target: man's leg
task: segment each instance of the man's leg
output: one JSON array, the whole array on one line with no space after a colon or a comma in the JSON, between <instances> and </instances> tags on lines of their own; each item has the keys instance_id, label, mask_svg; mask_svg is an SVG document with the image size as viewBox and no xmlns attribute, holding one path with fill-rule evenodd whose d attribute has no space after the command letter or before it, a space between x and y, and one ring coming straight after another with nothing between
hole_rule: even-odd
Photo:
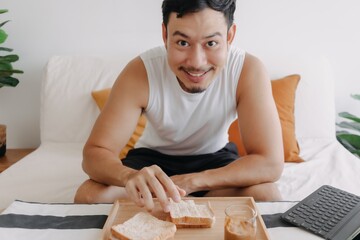
<instances>
[{"instance_id":1,"label":"man's leg","mask_svg":"<svg viewBox=\"0 0 360 240\"><path fill-rule=\"evenodd\" d=\"M127 198L127 194L125 188L116 186L112 186L104 185L89 179L89 180L85 181L78 189L75 195L74 202L77 203L85 203L89 204L96 203L112 203L116 201L114 200L121 199L125 199Z\"/></svg>"},{"instance_id":2,"label":"man's leg","mask_svg":"<svg viewBox=\"0 0 360 240\"><path fill-rule=\"evenodd\" d=\"M232 188L216 190L209 191L205 196L206 197L218 197L241 196L245 196L243 197L249 196L253 197L255 201L278 201L282 200L282 198L280 192L277 187L275 183L262 183L264 184L260 184L247 187L243 188Z\"/></svg>"}]
</instances>

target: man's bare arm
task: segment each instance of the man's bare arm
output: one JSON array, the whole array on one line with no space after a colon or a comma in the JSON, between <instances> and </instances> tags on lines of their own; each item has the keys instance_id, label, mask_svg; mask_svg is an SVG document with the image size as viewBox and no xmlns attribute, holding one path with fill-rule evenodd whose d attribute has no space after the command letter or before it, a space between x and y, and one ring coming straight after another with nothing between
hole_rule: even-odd
<instances>
[{"instance_id":1,"label":"man's bare arm","mask_svg":"<svg viewBox=\"0 0 360 240\"><path fill-rule=\"evenodd\" d=\"M94 180L109 185L125 186L127 176L134 171L122 165L118 157L121 150L127 142L136 126L137 122L142 110L147 105L147 94L148 90L146 72L142 62L138 57L127 65L121 73L112 88L112 91L106 104L100 114L95 124L88 140L85 145L83 153L83 165L84 171Z\"/></svg>"}]
</instances>

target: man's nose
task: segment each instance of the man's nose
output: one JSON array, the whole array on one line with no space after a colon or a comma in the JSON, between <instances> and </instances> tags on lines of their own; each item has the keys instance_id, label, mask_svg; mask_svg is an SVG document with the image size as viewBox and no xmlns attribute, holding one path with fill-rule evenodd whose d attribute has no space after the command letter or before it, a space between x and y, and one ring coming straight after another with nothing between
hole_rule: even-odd
<instances>
[{"instance_id":1,"label":"man's nose","mask_svg":"<svg viewBox=\"0 0 360 240\"><path fill-rule=\"evenodd\" d=\"M188 59L188 65L196 69L200 69L202 67L207 64L207 59L205 50L200 46L194 46L191 50Z\"/></svg>"}]
</instances>

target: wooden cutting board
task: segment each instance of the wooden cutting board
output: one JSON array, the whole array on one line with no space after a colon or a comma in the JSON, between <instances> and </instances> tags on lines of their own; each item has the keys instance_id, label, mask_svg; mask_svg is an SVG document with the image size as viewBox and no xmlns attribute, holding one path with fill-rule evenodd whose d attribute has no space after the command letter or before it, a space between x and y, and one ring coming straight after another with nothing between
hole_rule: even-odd
<instances>
[{"instance_id":1,"label":"wooden cutting board","mask_svg":"<svg viewBox=\"0 0 360 240\"><path fill-rule=\"evenodd\" d=\"M257 233L256 240L269 240L270 238L262 218L252 197L215 197L193 198L183 198L185 199L192 199L198 204L206 204L209 202L214 212L216 219L216 221L212 228L181 228L177 229L174 240L187 240L191 239L204 240L219 240L224 238L224 224L225 214L224 212L226 207L232 204L246 204L256 209L257 213ZM124 200L117 200L114 204L103 229L103 234L102 239L105 240L112 239L112 235L110 230L112 226L124 222L132 217L137 213L141 211L146 211L146 210L137 206L132 202ZM155 209L150 213L159 219L164 220L167 218L168 214L162 211L158 202L155 202Z\"/></svg>"}]
</instances>

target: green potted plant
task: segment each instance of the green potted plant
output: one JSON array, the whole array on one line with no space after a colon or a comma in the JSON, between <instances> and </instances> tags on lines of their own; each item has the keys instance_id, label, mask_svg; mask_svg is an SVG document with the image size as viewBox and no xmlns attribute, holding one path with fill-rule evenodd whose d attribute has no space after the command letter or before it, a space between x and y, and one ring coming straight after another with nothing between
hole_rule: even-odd
<instances>
[{"instance_id":1,"label":"green potted plant","mask_svg":"<svg viewBox=\"0 0 360 240\"><path fill-rule=\"evenodd\" d=\"M0 88L4 86L8 86L15 87L19 83L18 79L14 78L12 75L16 73L23 73L23 71L15 69L13 69L12 63L18 61L19 59L18 55L14 54L0 54ZM6 40L8 35L7 34L3 28L4 25L10 21L8 20L1 23L0 24L0 45L2 45ZM0 53L3 52L11 52L14 50L13 49L0 46ZM6 13L9 10L1 9L0 10L0 14Z\"/></svg>"},{"instance_id":2,"label":"green potted plant","mask_svg":"<svg viewBox=\"0 0 360 240\"><path fill-rule=\"evenodd\" d=\"M347 119L347 121L342 121L336 125L343 129L342 130L336 132L336 136L338 141L347 149L356 156L360 158L360 118L354 115L347 112L342 112L338 114L341 117ZM360 95L358 94L353 94L355 95L351 95L351 97L357 100L360 100Z\"/></svg>"},{"instance_id":3,"label":"green potted plant","mask_svg":"<svg viewBox=\"0 0 360 240\"><path fill-rule=\"evenodd\" d=\"M12 63L13 63L19 60L18 55L14 54L4 54L13 51L13 49L4 47L1 46L6 40L8 36L3 27L9 20L2 22L0 22L0 88L6 86L15 87L20 82L15 78L11 75L19 73L23 73L23 71L19 70L13 68ZM6 125L0 125L0 156L4 155L6 151ZM9 11L4 9L0 9L0 15Z\"/></svg>"}]
</instances>

